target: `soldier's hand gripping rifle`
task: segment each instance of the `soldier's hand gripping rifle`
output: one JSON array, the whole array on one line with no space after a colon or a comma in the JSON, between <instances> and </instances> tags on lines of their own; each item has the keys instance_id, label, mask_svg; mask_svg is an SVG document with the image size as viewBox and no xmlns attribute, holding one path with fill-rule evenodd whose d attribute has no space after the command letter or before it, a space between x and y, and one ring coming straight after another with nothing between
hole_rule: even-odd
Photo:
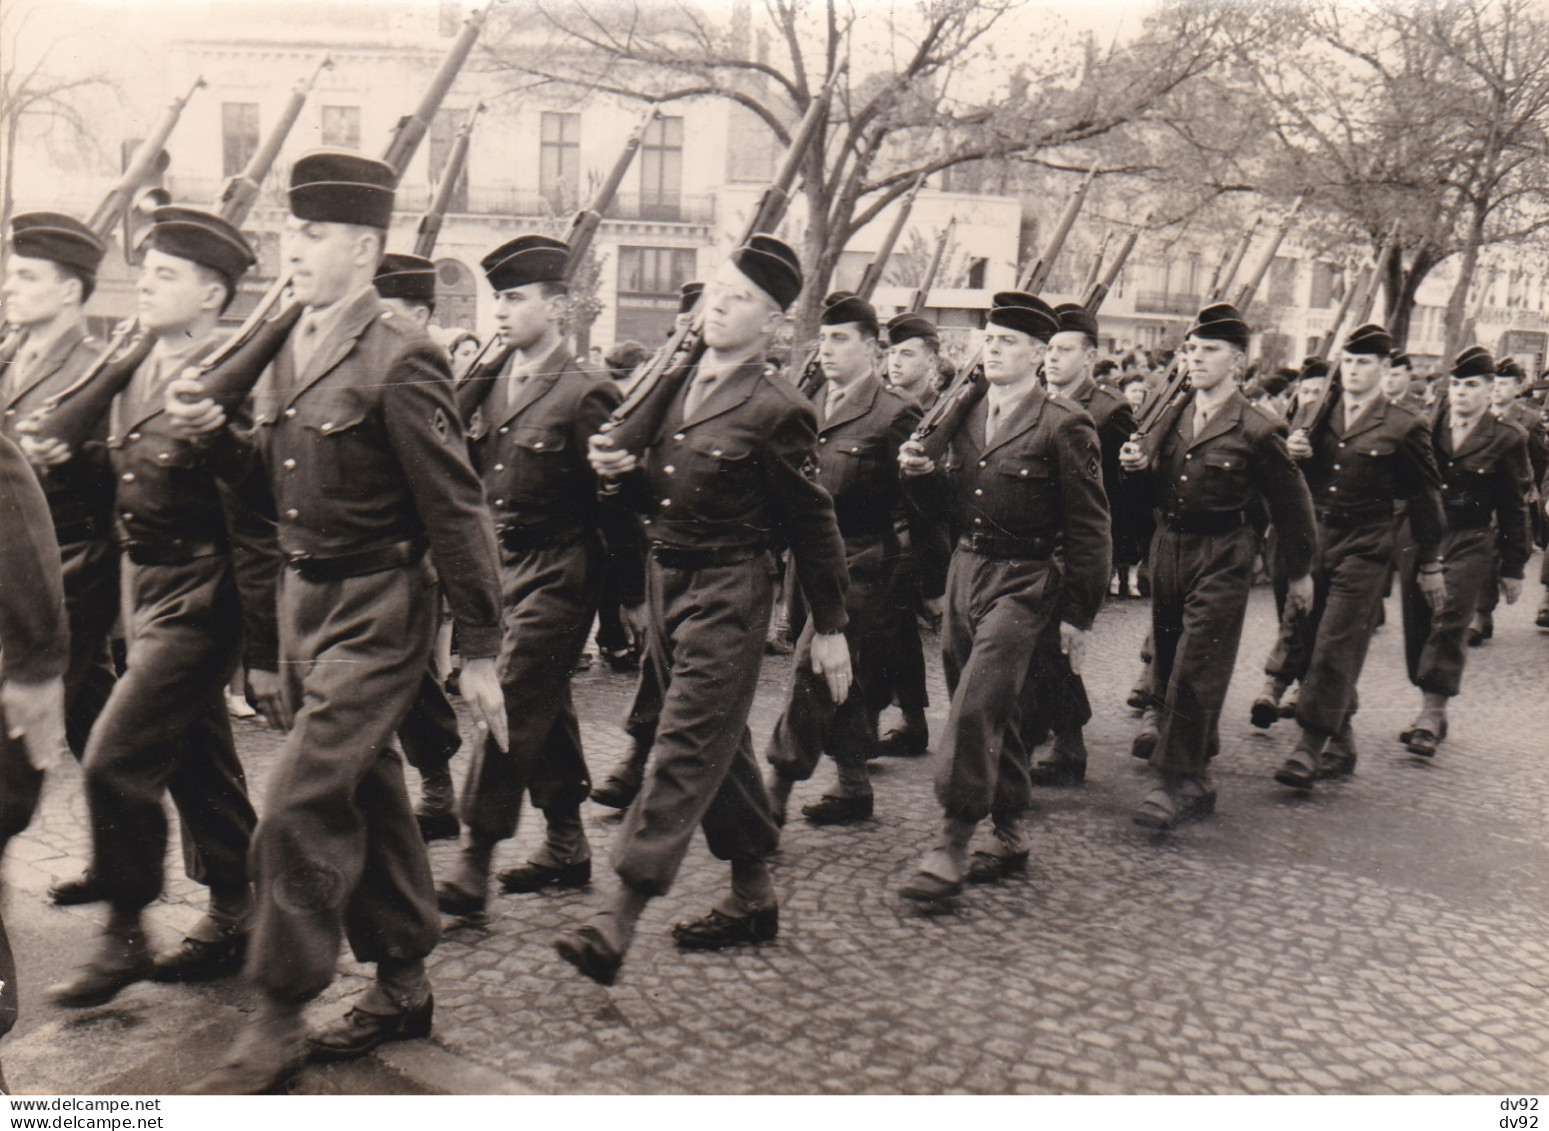
<instances>
[{"instance_id":1,"label":"soldier's hand gripping rifle","mask_svg":"<svg viewBox=\"0 0 1549 1131\"><path fill-rule=\"evenodd\" d=\"M42 440L55 439L74 450L91 435L116 396L123 391L153 347L154 338L140 330L136 319L128 319L116 329L105 350L78 379L46 400L38 415L24 425L24 430ZM260 189L322 71L333 66L326 55L309 78L297 86L279 119L243 169L227 183L215 209L222 218L240 228L258 197ZM186 98L168 111L173 122ZM136 165L152 143L147 141L137 154ZM170 133L168 129L157 131L163 142Z\"/></svg>"},{"instance_id":2,"label":"soldier's hand gripping rifle","mask_svg":"<svg viewBox=\"0 0 1549 1131\"><path fill-rule=\"evenodd\" d=\"M615 450L639 454L651 443L672 402L704 352L703 328L707 290L698 297L686 325L680 326L645 365L625 398L603 425L600 438L594 441ZM840 63L811 102L797 127L773 182L767 187L753 217L735 246L742 246L755 234L775 231L786 212L797 177L811 147L820 141L826 113L846 64Z\"/></svg>"},{"instance_id":3,"label":"soldier's hand gripping rifle","mask_svg":"<svg viewBox=\"0 0 1549 1131\"><path fill-rule=\"evenodd\" d=\"M1396 220L1387 233L1370 273L1363 276L1363 283L1348 292L1332 327L1321 344L1320 357L1327 362L1332 352L1335 337L1350 306L1352 297L1359 291L1359 301L1354 304L1355 315L1354 326L1360 326L1369 321L1374 307L1377 291L1384 277L1389 259L1395 251L1399 227ZM1343 392L1338 360L1331 366L1320 395L1304 408L1299 408L1293 418L1292 431L1301 431L1308 437L1315 435L1327 422L1334 405Z\"/></svg>"},{"instance_id":4,"label":"soldier's hand gripping rifle","mask_svg":"<svg viewBox=\"0 0 1549 1131\"><path fill-rule=\"evenodd\" d=\"M922 419L911 438L931 461L940 460L952 438L986 391L981 348L975 351L960 370L952 383ZM1043 288L1085 200L1098 168L1095 160L1090 170L1074 190L1046 249L1018 280L1017 291L1034 294Z\"/></svg>"},{"instance_id":5,"label":"soldier's hand gripping rifle","mask_svg":"<svg viewBox=\"0 0 1549 1131\"><path fill-rule=\"evenodd\" d=\"M904 196L879 248L865 269L856 289L857 296L869 303L880 281L885 267L908 220L926 175L922 172L917 176ZM796 384L804 396L812 397L823 383L823 373L818 357L818 347L815 343L809 349Z\"/></svg>"},{"instance_id":6,"label":"soldier's hand gripping rifle","mask_svg":"<svg viewBox=\"0 0 1549 1131\"><path fill-rule=\"evenodd\" d=\"M937 279L955 226L955 215L949 220L937 242L935 249L908 308L910 313L920 314L926 308L929 294Z\"/></svg>"}]
</instances>

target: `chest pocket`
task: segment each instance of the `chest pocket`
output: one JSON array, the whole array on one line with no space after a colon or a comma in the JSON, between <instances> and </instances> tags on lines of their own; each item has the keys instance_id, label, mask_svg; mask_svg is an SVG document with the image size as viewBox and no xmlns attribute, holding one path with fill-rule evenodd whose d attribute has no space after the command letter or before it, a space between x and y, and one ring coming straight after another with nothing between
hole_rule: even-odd
<instances>
[{"instance_id":1,"label":"chest pocket","mask_svg":"<svg viewBox=\"0 0 1549 1131\"><path fill-rule=\"evenodd\" d=\"M1358 456L1369 459L1378 459L1392 457L1397 451L1398 444L1395 440L1383 436L1371 439L1366 439L1356 442L1355 451Z\"/></svg>"},{"instance_id":2,"label":"chest pocket","mask_svg":"<svg viewBox=\"0 0 1549 1131\"><path fill-rule=\"evenodd\" d=\"M562 454L568 446L568 438L562 429L527 426L523 427L519 426L513 430L512 439L514 445L529 455L537 457Z\"/></svg>"},{"instance_id":3,"label":"chest pocket","mask_svg":"<svg viewBox=\"0 0 1549 1131\"><path fill-rule=\"evenodd\" d=\"M745 441L732 437L703 435L691 437L688 445L695 458L695 462L708 470L723 474L733 474L745 469L751 461L752 447Z\"/></svg>"}]
</instances>

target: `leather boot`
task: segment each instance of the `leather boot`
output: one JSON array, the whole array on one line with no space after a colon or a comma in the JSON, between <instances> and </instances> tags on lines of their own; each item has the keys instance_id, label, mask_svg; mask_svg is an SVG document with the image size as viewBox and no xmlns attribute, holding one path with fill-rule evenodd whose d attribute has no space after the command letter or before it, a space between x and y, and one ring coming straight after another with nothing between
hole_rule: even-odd
<instances>
[{"instance_id":1,"label":"leather boot","mask_svg":"<svg viewBox=\"0 0 1549 1131\"><path fill-rule=\"evenodd\" d=\"M919 902L932 903L951 898L961 893L968 868L968 847L978 823L947 817L942 824L937 846L926 855L915 875L900 888L900 896Z\"/></svg>"},{"instance_id":2,"label":"leather boot","mask_svg":"<svg viewBox=\"0 0 1549 1131\"><path fill-rule=\"evenodd\" d=\"M455 806L455 790L449 766L445 766L421 771L421 799L415 815L422 837L427 843L441 839L454 839L460 835L460 825Z\"/></svg>"},{"instance_id":3,"label":"leather boot","mask_svg":"<svg viewBox=\"0 0 1549 1131\"><path fill-rule=\"evenodd\" d=\"M1153 753L1159 740L1159 710L1154 704L1148 703L1142 711L1139 727L1132 740L1131 756L1141 760L1149 760Z\"/></svg>"},{"instance_id":4,"label":"leather boot","mask_svg":"<svg viewBox=\"0 0 1549 1131\"><path fill-rule=\"evenodd\" d=\"M638 794L642 786L650 749L648 744L636 740L632 751L610 774L603 784L592 791L590 800L607 807L621 810L627 808Z\"/></svg>"},{"instance_id":5,"label":"leather boot","mask_svg":"<svg viewBox=\"0 0 1549 1131\"><path fill-rule=\"evenodd\" d=\"M105 1004L127 986L150 977L153 969L153 961L137 911L128 913L114 912L103 932L97 954L70 979L50 988L48 995L52 1003L68 1008L89 1008Z\"/></svg>"},{"instance_id":6,"label":"leather boot","mask_svg":"<svg viewBox=\"0 0 1549 1131\"><path fill-rule=\"evenodd\" d=\"M240 1029L226 1058L220 1066L190 1087L185 1095L256 1095L276 1090L298 1072L306 1060L305 1028L301 1004L276 1001L265 996L254 1015Z\"/></svg>"},{"instance_id":7,"label":"leather boot","mask_svg":"<svg viewBox=\"0 0 1549 1131\"><path fill-rule=\"evenodd\" d=\"M474 915L483 912L486 907L492 856L495 844L481 839L471 838L459 855L457 868L452 877L442 881L437 886L437 903L444 913L460 916Z\"/></svg>"}]
</instances>

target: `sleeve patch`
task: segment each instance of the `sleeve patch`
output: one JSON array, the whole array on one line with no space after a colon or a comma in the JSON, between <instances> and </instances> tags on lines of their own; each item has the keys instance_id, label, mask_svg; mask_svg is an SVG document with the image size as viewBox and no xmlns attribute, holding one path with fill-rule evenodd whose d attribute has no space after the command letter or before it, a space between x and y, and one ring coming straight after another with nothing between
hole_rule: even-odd
<instances>
[{"instance_id":1,"label":"sleeve patch","mask_svg":"<svg viewBox=\"0 0 1549 1131\"><path fill-rule=\"evenodd\" d=\"M451 435L451 427L445 411L438 406L434 412L432 419L432 427L443 444L449 444Z\"/></svg>"}]
</instances>

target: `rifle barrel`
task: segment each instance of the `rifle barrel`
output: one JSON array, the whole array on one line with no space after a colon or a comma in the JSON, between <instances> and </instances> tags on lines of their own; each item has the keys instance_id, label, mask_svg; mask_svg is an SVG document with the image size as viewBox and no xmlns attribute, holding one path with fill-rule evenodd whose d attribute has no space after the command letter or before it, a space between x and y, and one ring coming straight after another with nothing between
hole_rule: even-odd
<instances>
[{"instance_id":1,"label":"rifle barrel","mask_svg":"<svg viewBox=\"0 0 1549 1131\"><path fill-rule=\"evenodd\" d=\"M420 219L413 255L426 259L432 256L442 226L467 160L474 124L486 108L482 102L475 106L457 132L436 186L436 191L426 211Z\"/></svg>"},{"instance_id":2,"label":"rifle barrel","mask_svg":"<svg viewBox=\"0 0 1549 1131\"><path fill-rule=\"evenodd\" d=\"M323 71L333 68L331 57L325 54L309 78L297 85L276 123L244 168L227 183L219 202L219 215L237 227L243 223L260 193L262 185Z\"/></svg>"},{"instance_id":3,"label":"rifle barrel","mask_svg":"<svg viewBox=\"0 0 1549 1131\"><path fill-rule=\"evenodd\" d=\"M428 131L436 113L470 54L488 17L489 8L482 8L471 13L443 59L414 112L401 119L382 158L384 162L392 166L400 179Z\"/></svg>"},{"instance_id":4,"label":"rifle barrel","mask_svg":"<svg viewBox=\"0 0 1549 1131\"><path fill-rule=\"evenodd\" d=\"M1238 291L1234 304L1241 314L1246 312L1264 278L1267 274L1295 218L1301 209L1304 197L1298 196L1276 229L1254 274Z\"/></svg>"},{"instance_id":5,"label":"rifle barrel","mask_svg":"<svg viewBox=\"0 0 1549 1131\"><path fill-rule=\"evenodd\" d=\"M938 278L946 250L950 242L955 223L955 216L952 216L939 238L931 258L922 277L910 307L911 313L920 313L928 304L929 293Z\"/></svg>"},{"instance_id":6,"label":"rifle barrel","mask_svg":"<svg viewBox=\"0 0 1549 1131\"><path fill-rule=\"evenodd\" d=\"M1038 293L1045 287L1047 280L1085 201L1100 164L1099 160L1094 159L1092 166L1072 193L1046 248L1030 269L1018 289L1028 293Z\"/></svg>"},{"instance_id":7,"label":"rifle barrel","mask_svg":"<svg viewBox=\"0 0 1549 1131\"><path fill-rule=\"evenodd\" d=\"M177 124L184 108L196 92L207 84L201 75L194 81L187 94L174 99L152 132L140 145L121 176L86 223L96 234L105 239L120 215L129 204L134 193L149 177L155 164Z\"/></svg>"}]
</instances>

